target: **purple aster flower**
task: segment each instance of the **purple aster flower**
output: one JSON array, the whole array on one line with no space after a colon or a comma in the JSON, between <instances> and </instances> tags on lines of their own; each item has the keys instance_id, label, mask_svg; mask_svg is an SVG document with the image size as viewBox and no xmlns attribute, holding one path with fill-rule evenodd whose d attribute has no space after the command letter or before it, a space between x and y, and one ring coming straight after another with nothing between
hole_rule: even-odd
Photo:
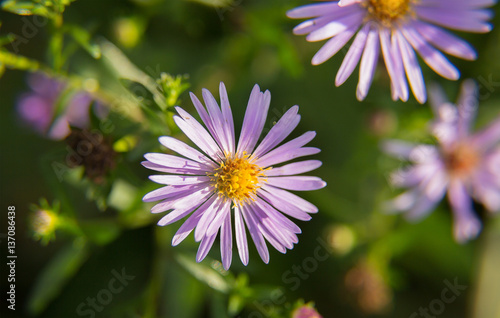
<instances>
[{"instance_id":1,"label":"purple aster flower","mask_svg":"<svg viewBox=\"0 0 500 318\"><path fill-rule=\"evenodd\" d=\"M28 83L32 91L23 94L19 99L17 106L17 110L21 119L35 131L52 139L60 140L65 138L70 132L70 126L83 129L88 127L89 123L89 108L94 99L88 93L81 91L74 92L70 97L64 110L60 114L56 114L61 95L67 86L63 83L42 73L33 73L28 78ZM101 108L99 116L103 117L104 113ZM100 105L95 106L100 107Z\"/></svg>"},{"instance_id":2,"label":"purple aster flower","mask_svg":"<svg viewBox=\"0 0 500 318\"><path fill-rule=\"evenodd\" d=\"M318 177L298 175L318 168L322 162L315 160L305 160L277 166L295 158L318 153L320 149L304 146L315 137L315 132L310 131L290 141L278 146L299 123L298 106L291 107L270 130L258 146L257 144L265 123L270 103L270 91L260 92L259 86L255 85L250 96L239 140L236 147L233 118L225 86L221 82L220 87L221 108L209 91L204 89L202 93L206 108L192 92L191 99L206 128L180 107L175 107L179 115L174 117L176 124L198 148L201 152L176 139L168 136L160 137L160 144L182 156L153 153L146 154L143 164L146 168L167 173L163 175L151 175L150 180L166 186L149 193L142 199L147 202L162 200L151 209L152 214L172 210L157 223L162 226L173 223L189 215L173 237L172 245L177 245L193 231L195 240L200 243L196 259L198 263L206 257L220 229L221 258L225 269L229 269L232 258L232 218L239 255L243 264L248 265L247 228L260 256L266 264L270 259L265 240L283 254L298 241L297 234L301 233L301 229L283 214L305 221L311 219L310 213L315 213L319 210L313 205L289 191L317 190L327 185Z\"/></svg>"},{"instance_id":3,"label":"purple aster flower","mask_svg":"<svg viewBox=\"0 0 500 318\"><path fill-rule=\"evenodd\" d=\"M438 142L437 146L424 144L414 145L398 141L389 141L384 144L384 148L387 152L412 163L411 167L396 172L391 179L396 186L410 189L389 202L390 209L394 211L406 211L408 219L419 219L430 213L446 194L454 216L454 237L459 242L464 242L477 236L481 228L480 222L473 209L473 199L483 204L486 209L492 213L500 211L500 117L487 127L475 133L469 132L477 107L477 85L471 80L464 82L457 106L448 102L440 89L433 87L430 96L436 119L431 126L431 130Z\"/></svg>"},{"instance_id":4,"label":"purple aster flower","mask_svg":"<svg viewBox=\"0 0 500 318\"><path fill-rule=\"evenodd\" d=\"M292 314L292 318L323 318L312 306L311 304L306 304L294 310Z\"/></svg>"},{"instance_id":5,"label":"purple aster flower","mask_svg":"<svg viewBox=\"0 0 500 318\"><path fill-rule=\"evenodd\" d=\"M468 43L440 27L469 32L483 33L488 32L493 28L487 22L492 16L492 11L483 9L494 4L497 0L341 0L308 5L296 8L286 14L291 18L312 18L294 27L294 33L298 35L308 34L306 40L311 42L329 39L312 59L312 64L317 65L323 63L337 53L356 34L353 42L345 57L335 80L336 87L342 85L352 73L360 61L359 78L356 96L359 100L363 100L369 91L381 49L382 53L391 81L392 95L393 99L407 101L409 93L405 74L415 97L421 104L426 101L425 84L415 51L419 54L427 65L441 76L451 80L456 80L461 76L459 72L440 51L467 60L474 60L477 56L476 52Z\"/></svg>"}]
</instances>

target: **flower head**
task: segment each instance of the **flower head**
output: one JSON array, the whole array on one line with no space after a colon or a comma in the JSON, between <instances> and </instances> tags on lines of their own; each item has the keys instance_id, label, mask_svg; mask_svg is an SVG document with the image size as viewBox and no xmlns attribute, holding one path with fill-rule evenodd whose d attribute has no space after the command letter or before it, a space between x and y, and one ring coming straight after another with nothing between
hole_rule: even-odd
<instances>
[{"instance_id":1,"label":"flower head","mask_svg":"<svg viewBox=\"0 0 500 318\"><path fill-rule=\"evenodd\" d=\"M322 316L317 312L312 303L308 303L301 306L295 309L292 313L291 318L322 318Z\"/></svg>"},{"instance_id":2,"label":"flower head","mask_svg":"<svg viewBox=\"0 0 500 318\"><path fill-rule=\"evenodd\" d=\"M63 139L70 133L70 126L77 127L82 129L88 127L90 123L89 116L89 108L92 103L92 97L87 93L83 91L72 92L69 100L63 100L66 85L63 83L42 73L33 73L28 78L28 83L32 91L22 94L18 101L17 110L22 120L33 128L37 132L50 138L58 140ZM63 111L60 110L62 104L65 107Z\"/></svg>"},{"instance_id":3,"label":"flower head","mask_svg":"<svg viewBox=\"0 0 500 318\"><path fill-rule=\"evenodd\" d=\"M282 253L298 242L297 234L301 232L300 228L287 218L285 214L300 220L310 220L310 214L318 211L315 206L288 191L316 190L324 187L326 183L315 176L295 176L319 168L321 161L307 160L276 166L293 159L320 152L316 147L302 147L314 138L315 132L308 132L288 142L278 146L293 130L299 124L298 106L291 107L274 126L258 145L258 141L265 123L270 102L270 91L260 92L259 85L255 86L250 96L239 140L236 147L232 114L225 86L220 83L221 108L209 91L204 89L203 96L206 108L192 92L191 99L206 128L180 107L176 108L179 116L174 117L176 124L201 151L197 150L178 140L168 136L160 137L159 143L182 156L153 153L146 154L143 164L146 168L167 173L166 175L151 175L150 180L166 186L149 193L142 199L148 202L162 200L151 209L154 214L172 210L158 222L159 226L170 224L190 215L174 236L172 244L177 245L193 231L196 241L201 241L197 256L197 262L205 258L220 230L222 262L225 269L230 267L232 256L232 218L239 255L244 265L248 264L248 249L245 224L263 261L268 264L269 254L265 240Z\"/></svg>"},{"instance_id":4,"label":"flower head","mask_svg":"<svg viewBox=\"0 0 500 318\"><path fill-rule=\"evenodd\" d=\"M56 214L49 210L40 209L35 212L32 217L31 224L34 234L35 239L41 240L43 244L47 244L50 241L55 237L55 231L58 226L59 220Z\"/></svg>"},{"instance_id":5,"label":"flower head","mask_svg":"<svg viewBox=\"0 0 500 318\"><path fill-rule=\"evenodd\" d=\"M29 223L35 240L39 240L44 245L55 239L55 233L57 229L59 229L63 222L60 216L60 206L58 202L54 203L53 207L50 206L48 202L44 199L40 200L40 205L32 205L31 208L32 212L29 218Z\"/></svg>"},{"instance_id":6,"label":"flower head","mask_svg":"<svg viewBox=\"0 0 500 318\"><path fill-rule=\"evenodd\" d=\"M455 221L454 232L455 238L459 243L475 237L480 233L481 225L473 209L472 198L481 203L491 212L500 212L500 117L484 129L475 133L469 132L477 107L477 87L473 81L465 81L463 85L461 95L456 106L446 101L443 93L436 87L432 88L430 97L436 118L430 127L439 145L414 145L397 141L386 142L384 148L389 153L412 162L411 167L394 173L392 182L397 186L411 189L392 200L390 208L397 211L408 211L407 216L411 219L421 218L430 213L446 194L453 212Z\"/></svg>"},{"instance_id":7,"label":"flower head","mask_svg":"<svg viewBox=\"0 0 500 318\"><path fill-rule=\"evenodd\" d=\"M419 54L426 64L438 74L450 80L456 80L461 76L459 72L440 51L467 60L476 60L476 52L468 43L446 31L441 27L468 32L483 33L491 31L491 25L487 22L492 16L491 11L483 8L493 5L497 0L341 0L308 5L296 8L286 14L291 18L312 18L296 26L293 32L298 35L308 34L306 39L311 42L329 39L312 59L312 64L318 65L332 57L354 37L354 41L349 49L337 74L335 83L338 87L345 82L360 62L357 98L362 101L366 96L371 85L379 55L381 50L391 81L392 95L394 100L400 99L404 101L408 99L409 91L405 73L413 93L418 101L423 104L426 100L426 94L424 80L415 52Z\"/></svg>"},{"instance_id":8,"label":"flower head","mask_svg":"<svg viewBox=\"0 0 500 318\"><path fill-rule=\"evenodd\" d=\"M100 133L96 131L91 131L87 129L79 129L73 128L65 140L67 144L73 153L67 156L66 160L69 167L84 166L84 175L97 184L101 184L105 181L105 177L116 167L116 153L113 148L112 141L109 136L104 136Z\"/></svg>"}]
</instances>

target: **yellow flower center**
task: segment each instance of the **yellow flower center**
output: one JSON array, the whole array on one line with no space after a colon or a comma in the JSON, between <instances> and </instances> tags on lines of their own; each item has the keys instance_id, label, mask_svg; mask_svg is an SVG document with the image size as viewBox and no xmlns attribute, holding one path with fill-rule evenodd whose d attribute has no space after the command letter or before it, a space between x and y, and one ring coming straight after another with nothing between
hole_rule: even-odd
<instances>
[{"instance_id":1,"label":"yellow flower center","mask_svg":"<svg viewBox=\"0 0 500 318\"><path fill-rule=\"evenodd\" d=\"M34 215L32 221L32 226L35 234L42 236L47 235L53 232L57 226L58 222L58 216L53 213L49 211L43 210L38 210Z\"/></svg>"},{"instance_id":2,"label":"yellow flower center","mask_svg":"<svg viewBox=\"0 0 500 318\"><path fill-rule=\"evenodd\" d=\"M370 15L384 26L391 27L394 22L406 16L411 11L410 0L368 0L365 4Z\"/></svg>"},{"instance_id":3,"label":"yellow flower center","mask_svg":"<svg viewBox=\"0 0 500 318\"><path fill-rule=\"evenodd\" d=\"M247 155L240 158L228 158L220 164L220 166L215 171L212 178L219 195L227 198L238 204L247 201L253 201L256 192L259 187L259 177L264 175L261 168L257 165L250 162Z\"/></svg>"},{"instance_id":4,"label":"yellow flower center","mask_svg":"<svg viewBox=\"0 0 500 318\"><path fill-rule=\"evenodd\" d=\"M478 165L480 160L479 155L476 150L468 145L461 144L456 146L450 151L444 153L443 156L446 167L450 175L461 178L468 177L475 169Z\"/></svg>"}]
</instances>

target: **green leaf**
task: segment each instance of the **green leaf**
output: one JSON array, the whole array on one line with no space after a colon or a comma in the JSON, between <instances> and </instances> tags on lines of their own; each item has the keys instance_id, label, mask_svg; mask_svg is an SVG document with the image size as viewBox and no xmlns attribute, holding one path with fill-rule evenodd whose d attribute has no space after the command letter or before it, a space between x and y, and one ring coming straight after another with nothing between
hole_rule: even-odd
<instances>
[{"instance_id":1,"label":"green leaf","mask_svg":"<svg viewBox=\"0 0 500 318\"><path fill-rule=\"evenodd\" d=\"M48 264L43 270L36 282L28 301L28 311L33 314L40 314L49 304L53 300L58 296L63 287L75 274L85 261L89 255L87 245L84 241L76 241L71 243L61 250Z\"/></svg>"},{"instance_id":2,"label":"green leaf","mask_svg":"<svg viewBox=\"0 0 500 318\"><path fill-rule=\"evenodd\" d=\"M2 9L6 11L14 13L20 15L37 15L46 17L51 19L54 18L54 13L52 12L46 7L42 5L31 2L21 2L13 0L6 0L2 5Z\"/></svg>"},{"instance_id":3,"label":"green leaf","mask_svg":"<svg viewBox=\"0 0 500 318\"><path fill-rule=\"evenodd\" d=\"M163 318L176 317L191 318L200 317L203 313L206 294L214 292L207 288L202 288L202 283L195 278L179 266L173 266L166 261L162 261L162 268L165 276L161 281L162 287L159 294L160 298L157 305L164 314L153 316L156 318ZM172 289L171 286L177 286Z\"/></svg>"},{"instance_id":4,"label":"green leaf","mask_svg":"<svg viewBox=\"0 0 500 318\"><path fill-rule=\"evenodd\" d=\"M226 7L231 6L234 4L234 0L189 0L187 1L199 3L204 5L213 7L218 8Z\"/></svg>"},{"instance_id":5,"label":"green leaf","mask_svg":"<svg viewBox=\"0 0 500 318\"><path fill-rule=\"evenodd\" d=\"M228 304L228 311L230 315L234 316L237 314L244 308L245 304L245 299L239 295L234 294L229 297Z\"/></svg>"},{"instance_id":6,"label":"green leaf","mask_svg":"<svg viewBox=\"0 0 500 318\"><path fill-rule=\"evenodd\" d=\"M65 25L65 31L73 37L76 42L90 54L93 58L98 59L101 57L101 50L99 46L91 41L91 37L90 33L86 30L76 25Z\"/></svg>"},{"instance_id":7,"label":"green leaf","mask_svg":"<svg viewBox=\"0 0 500 318\"><path fill-rule=\"evenodd\" d=\"M165 109L166 106L162 92L159 90L158 85L154 79L149 76L132 63L120 49L110 42L104 39L100 41L100 45L104 59L110 67L116 74L120 78L127 79L141 84L152 94L155 101L159 104L160 108Z\"/></svg>"},{"instance_id":8,"label":"green leaf","mask_svg":"<svg viewBox=\"0 0 500 318\"><path fill-rule=\"evenodd\" d=\"M34 71L39 69L40 65L37 61L18 55L11 53L5 50L0 50L0 63L2 63L6 66L10 68L21 70L27 70Z\"/></svg>"},{"instance_id":9,"label":"green leaf","mask_svg":"<svg viewBox=\"0 0 500 318\"><path fill-rule=\"evenodd\" d=\"M475 279L474 298L474 308L472 317L476 318L487 317L499 317L500 312L499 302L500 304L500 288L498 283L500 278L500 273L498 269L500 265L500 253L498 253L498 247L500 243L500 219L497 218L488 224L485 229L482 239L482 246L478 263L477 276Z\"/></svg>"},{"instance_id":10,"label":"green leaf","mask_svg":"<svg viewBox=\"0 0 500 318\"><path fill-rule=\"evenodd\" d=\"M223 297L223 295L216 293L212 293L211 296L211 304L210 308L211 313L211 317L224 318L229 318L228 314L226 310L226 304L225 297Z\"/></svg>"},{"instance_id":11,"label":"green leaf","mask_svg":"<svg viewBox=\"0 0 500 318\"><path fill-rule=\"evenodd\" d=\"M208 266L203 263L198 263L193 260L195 259L182 255L177 255L176 259L181 266L182 266L196 278L201 281L205 283L212 288L223 293L227 293L231 288L230 284L227 281L219 272Z\"/></svg>"},{"instance_id":12,"label":"green leaf","mask_svg":"<svg viewBox=\"0 0 500 318\"><path fill-rule=\"evenodd\" d=\"M15 40L15 36L12 34L8 34L8 35L0 37L0 47L13 42Z\"/></svg>"},{"instance_id":13,"label":"green leaf","mask_svg":"<svg viewBox=\"0 0 500 318\"><path fill-rule=\"evenodd\" d=\"M117 238L121 232L120 226L113 220L100 219L95 221L88 221L84 223L81 223L82 230L88 239L94 243L101 245L105 245L109 243Z\"/></svg>"}]
</instances>

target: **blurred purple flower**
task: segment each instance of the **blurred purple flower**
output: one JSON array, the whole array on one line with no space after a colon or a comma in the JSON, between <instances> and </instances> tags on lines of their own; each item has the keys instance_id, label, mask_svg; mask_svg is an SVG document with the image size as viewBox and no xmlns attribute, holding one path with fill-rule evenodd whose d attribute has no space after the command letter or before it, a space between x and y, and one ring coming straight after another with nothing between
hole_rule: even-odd
<instances>
[{"instance_id":1,"label":"blurred purple flower","mask_svg":"<svg viewBox=\"0 0 500 318\"><path fill-rule=\"evenodd\" d=\"M249 260L245 223L264 263L269 263L269 254L264 238L279 251L284 253L299 241L296 234L301 233L300 228L283 214L305 221L312 219L309 214L319 211L315 206L286 190L299 191L322 189L327 184L316 176L295 176L315 169L321 165L321 161L313 160L300 161L278 167L274 166L299 157L319 153L319 149L311 147L302 147L314 138L315 132L310 131L278 147L299 123L298 106L291 107L274 126L258 146L258 141L265 123L270 103L270 92L261 93L259 86L255 85L250 96L239 141L236 148L233 118L225 86L221 82L220 87L221 108L209 90L203 89L203 97L206 108L192 92L191 99L207 129L180 107L175 108L179 115L174 117L176 124L199 148L201 152L174 138L167 136L159 138L161 144L184 157L165 154L151 153L145 155L146 160L142 163L146 168L167 173L167 175L153 175L149 178L156 183L168 185L146 194L143 201L149 202L163 200L151 209L152 214L172 210L157 223L162 226L173 223L191 214L173 237L172 245L177 245L194 230L194 237L197 242L201 241L196 259L199 263L208 253L220 229L222 263L225 269L229 269L232 258L232 229L231 220L233 214L236 242L242 263L247 265Z\"/></svg>"},{"instance_id":2,"label":"blurred purple flower","mask_svg":"<svg viewBox=\"0 0 500 318\"><path fill-rule=\"evenodd\" d=\"M312 64L317 65L324 62L336 54L357 33L356 37L347 53L337 74L335 83L338 87L347 80L361 60L357 93L357 99L364 100L370 88L381 49L382 53L391 81L392 95L393 99L407 101L409 93L405 73L416 99L423 104L426 100L425 84L415 51L419 54L427 65L441 76L451 80L456 80L461 76L459 72L440 51L467 60L473 60L477 58L476 52L468 43L446 31L442 27L468 32L483 33L489 32L492 27L487 21L492 17L492 11L483 9L494 4L497 0L340 0L307 5L296 8L286 14L291 18L313 18L294 27L294 34L300 35L307 34L306 40L311 42L329 39L312 59Z\"/></svg>"},{"instance_id":3,"label":"blurred purple flower","mask_svg":"<svg viewBox=\"0 0 500 318\"><path fill-rule=\"evenodd\" d=\"M93 100L91 96L87 93L82 91L74 92L70 97L65 108L60 115L56 114L59 100L66 86L65 83L61 82L42 73L33 73L28 78L28 83L32 91L22 94L19 99L17 105L17 110L22 120L37 132L49 138L58 140L63 139L70 133L70 126L81 128L87 128L89 124L89 108Z\"/></svg>"},{"instance_id":4,"label":"blurred purple flower","mask_svg":"<svg viewBox=\"0 0 500 318\"><path fill-rule=\"evenodd\" d=\"M429 214L447 193L454 216L454 235L456 240L462 243L477 236L481 228L481 224L473 209L472 197L484 205L491 213L500 211L500 118L495 119L488 127L475 133L469 131L477 109L477 86L473 81L469 80L464 82L457 106L448 102L440 89L436 87L431 88L430 95L432 105L436 118L431 127L432 132L439 142L437 146L423 144L414 145L398 141L388 141L383 146L388 153L414 163L409 168L398 171L393 175L392 181L397 186L411 189L395 198L388 207L394 211L406 211L408 219L420 219Z\"/></svg>"},{"instance_id":5,"label":"blurred purple flower","mask_svg":"<svg viewBox=\"0 0 500 318\"><path fill-rule=\"evenodd\" d=\"M293 311L292 316L292 318L323 318L311 305L307 304L300 307Z\"/></svg>"}]
</instances>

